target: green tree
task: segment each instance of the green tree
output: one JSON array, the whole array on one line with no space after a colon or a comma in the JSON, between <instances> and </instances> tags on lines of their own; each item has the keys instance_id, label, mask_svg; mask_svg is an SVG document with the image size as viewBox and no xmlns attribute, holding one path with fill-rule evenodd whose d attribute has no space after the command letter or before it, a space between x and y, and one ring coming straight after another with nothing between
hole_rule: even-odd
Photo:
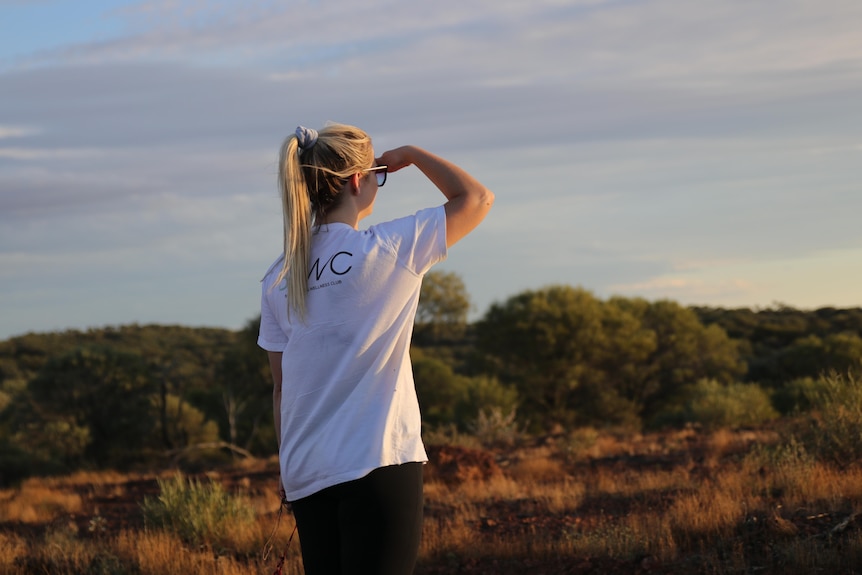
<instances>
[{"instance_id":1,"label":"green tree","mask_svg":"<svg viewBox=\"0 0 862 575\"><path fill-rule=\"evenodd\" d=\"M502 379L515 385L523 402L522 412L535 421L544 419L550 423L637 426L642 418L647 418L680 387L705 377L729 382L745 371L736 346L719 327L705 327L692 311L667 300L651 303L641 299L612 298L605 303L583 289L563 286L553 286L542 290L525 292L493 306L476 327L478 349L489 356L488 370Z\"/></svg>"},{"instance_id":2,"label":"green tree","mask_svg":"<svg viewBox=\"0 0 862 575\"><path fill-rule=\"evenodd\" d=\"M207 419L203 412L177 396L168 395L165 402L169 426L175 436L171 438L171 445L178 449L198 444L216 442L219 437L219 431L216 423ZM151 402L160 409L161 400L152 395Z\"/></svg>"},{"instance_id":3,"label":"green tree","mask_svg":"<svg viewBox=\"0 0 862 575\"><path fill-rule=\"evenodd\" d=\"M822 337L811 335L797 339L789 346L781 350L776 357L777 366L775 371L779 384L805 377L817 377L832 372L843 373L862 370L862 338L853 333L838 333Z\"/></svg>"},{"instance_id":4,"label":"green tree","mask_svg":"<svg viewBox=\"0 0 862 575\"><path fill-rule=\"evenodd\" d=\"M576 408L584 397L593 397L614 377L625 380L635 374L630 365L650 349L650 341L636 336L637 326L629 314L621 313L619 309L605 307L603 303L586 290L564 286L553 286L537 291L528 291L512 297L502 304L494 304L476 327L478 348L490 356L492 374L514 384L523 403L522 413L535 422L571 424L577 420ZM625 348L618 344L622 341L630 342ZM582 419L590 415L585 412L581 412Z\"/></svg>"},{"instance_id":5,"label":"green tree","mask_svg":"<svg viewBox=\"0 0 862 575\"><path fill-rule=\"evenodd\" d=\"M423 422L428 425L433 426L456 422L456 408L465 400L467 392L463 376L456 375L449 365L438 359L415 354L413 361L413 368L414 380L421 409Z\"/></svg>"},{"instance_id":6,"label":"green tree","mask_svg":"<svg viewBox=\"0 0 862 575\"><path fill-rule=\"evenodd\" d=\"M614 298L609 302L629 311L638 321L642 330L652 334L655 344L638 370L641 379L635 381L635 386L621 395L642 406L647 417L659 409L683 387L706 377L727 384L738 380L746 371L746 364L740 359L738 346L718 325L704 326L694 311L675 302L666 300L651 302L641 299Z\"/></svg>"},{"instance_id":7,"label":"green tree","mask_svg":"<svg viewBox=\"0 0 862 575\"><path fill-rule=\"evenodd\" d=\"M420 352L413 361L414 378L422 412L423 422L430 427L452 424L465 431L470 423L475 420L480 411L498 409L508 414L518 406L518 394L514 388L502 385L496 378L481 376L469 377L455 373L449 365L439 359L423 356Z\"/></svg>"},{"instance_id":8,"label":"green tree","mask_svg":"<svg viewBox=\"0 0 862 575\"><path fill-rule=\"evenodd\" d=\"M757 425L775 418L779 415L773 407L766 391L756 384L736 383L724 384L713 379L702 379L692 385L687 386L684 392L685 399L681 404L670 407L658 417L669 422L676 419L676 423L697 423L708 429Z\"/></svg>"},{"instance_id":9,"label":"green tree","mask_svg":"<svg viewBox=\"0 0 862 575\"><path fill-rule=\"evenodd\" d=\"M207 401L213 412L220 406L218 419L222 435L229 443L262 455L271 454L277 445L272 417L272 382L267 353L257 345L260 322L260 315L247 322L237 335L235 343L226 350L218 368L215 380L217 385L207 395Z\"/></svg>"},{"instance_id":10,"label":"green tree","mask_svg":"<svg viewBox=\"0 0 862 575\"><path fill-rule=\"evenodd\" d=\"M155 387L152 376L145 361L138 355L101 347L89 347L79 349L49 361L34 380L29 383L25 399L28 404L19 414L26 420L19 422L30 432L19 436L18 440L34 447L53 443L56 436L67 430L76 440L67 443L67 451L63 457L71 463L77 461L100 465L124 465L138 457L152 437L153 423L151 400Z\"/></svg>"},{"instance_id":11,"label":"green tree","mask_svg":"<svg viewBox=\"0 0 862 575\"><path fill-rule=\"evenodd\" d=\"M862 337L862 308L839 309L827 307L811 311L804 311L780 304L765 309L753 310L745 308L737 309L707 308L701 307L693 308L705 325L719 325L739 344L741 357L748 365L747 380L772 387L779 387L797 378L818 377L822 368L815 356L821 355L820 344L815 340L808 340L812 335L823 342L830 336L842 335ZM799 345L801 339L805 345Z\"/></svg>"},{"instance_id":12,"label":"green tree","mask_svg":"<svg viewBox=\"0 0 862 575\"><path fill-rule=\"evenodd\" d=\"M454 272L432 271L425 275L422 283L416 317L415 333L418 339L429 339L434 340L459 338L463 336L467 325L467 317L472 305L464 283L461 277Z\"/></svg>"}]
</instances>

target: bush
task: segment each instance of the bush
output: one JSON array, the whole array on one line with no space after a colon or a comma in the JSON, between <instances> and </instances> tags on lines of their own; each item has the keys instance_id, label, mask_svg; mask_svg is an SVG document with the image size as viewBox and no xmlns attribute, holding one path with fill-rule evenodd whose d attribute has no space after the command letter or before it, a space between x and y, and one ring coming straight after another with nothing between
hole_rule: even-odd
<instances>
[{"instance_id":1,"label":"bush","mask_svg":"<svg viewBox=\"0 0 862 575\"><path fill-rule=\"evenodd\" d=\"M145 523L174 533L186 542L196 545L206 544L211 545L222 542L232 529L250 524L254 518L254 511L243 498L228 494L221 485L211 481L205 484L194 480L186 480L180 473L171 479L157 481L161 492L158 498L145 497L142 506Z\"/></svg>"},{"instance_id":2,"label":"bush","mask_svg":"<svg viewBox=\"0 0 862 575\"><path fill-rule=\"evenodd\" d=\"M456 407L465 400L467 392L465 382L467 378L456 374L449 365L438 359L422 356L413 359L413 368L415 384L424 422L432 426L447 424L456 422Z\"/></svg>"},{"instance_id":3,"label":"bush","mask_svg":"<svg viewBox=\"0 0 862 575\"><path fill-rule=\"evenodd\" d=\"M792 380L775 390L772 395L772 405L783 415L793 415L807 412L812 409L811 398L817 396L822 385L821 380L808 377Z\"/></svg>"},{"instance_id":4,"label":"bush","mask_svg":"<svg viewBox=\"0 0 862 575\"><path fill-rule=\"evenodd\" d=\"M482 411L495 411L507 414L514 414L518 406L518 392L512 387L503 385L495 377L477 376L464 379L464 396L455 409L456 423L463 428L470 427L470 422L476 418Z\"/></svg>"},{"instance_id":5,"label":"bush","mask_svg":"<svg viewBox=\"0 0 862 575\"><path fill-rule=\"evenodd\" d=\"M712 379L704 379L685 390L683 403L666 410L657 417L658 421L680 423L698 423L706 429L755 425L777 418L778 414L772 406L767 392L755 384L732 383L726 386Z\"/></svg>"},{"instance_id":6,"label":"bush","mask_svg":"<svg viewBox=\"0 0 862 575\"><path fill-rule=\"evenodd\" d=\"M819 377L817 386L812 389L808 398L814 410L814 425L809 427L802 437L812 451L842 466L857 462L862 456L862 376L851 373L844 375L833 373Z\"/></svg>"},{"instance_id":7,"label":"bush","mask_svg":"<svg viewBox=\"0 0 862 575\"><path fill-rule=\"evenodd\" d=\"M587 426L575 429L568 433L562 448L567 460L574 462L574 461L584 460L597 443L600 436L599 432L595 428Z\"/></svg>"},{"instance_id":8,"label":"bush","mask_svg":"<svg viewBox=\"0 0 862 575\"><path fill-rule=\"evenodd\" d=\"M518 393L513 387L503 385L496 378L484 376L469 377L455 373L450 365L438 359L421 356L413 360L414 379L421 408L424 423L431 428L454 424L462 431L467 430L472 422L482 410L496 410L507 413L513 412L518 407Z\"/></svg>"},{"instance_id":9,"label":"bush","mask_svg":"<svg viewBox=\"0 0 862 575\"><path fill-rule=\"evenodd\" d=\"M643 426L640 414L640 406L637 402L622 396L616 390L606 387L583 390L583 403L578 407L579 421L589 427L623 430L634 433L640 432Z\"/></svg>"},{"instance_id":10,"label":"bush","mask_svg":"<svg viewBox=\"0 0 862 575\"><path fill-rule=\"evenodd\" d=\"M514 446L524 435L517 422L515 408L505 414L499 407L493 407L488 410L480 410L477 418L470 426L470 430L483 446L487 447L504 446L509 447Z\"/></svg>"}]
</instances>

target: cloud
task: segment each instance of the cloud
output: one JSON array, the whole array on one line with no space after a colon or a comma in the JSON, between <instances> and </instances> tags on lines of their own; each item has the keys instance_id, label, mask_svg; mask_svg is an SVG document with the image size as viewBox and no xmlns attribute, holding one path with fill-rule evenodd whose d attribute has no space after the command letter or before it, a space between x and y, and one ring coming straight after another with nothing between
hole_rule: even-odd
<instances>
[{"instance_id":1,"label":"cloud","mask_svg":"<svg viewBox=\"0 0 862 575\"><path fill-rule=\"evenodd\" d=\"M666 276L628 284L611 285L608 288L612 294L642 297L648 299L667 299L690 304L702 304L706 302L738 301L740 299L746 299L757 302L759 294L759 286L746 279L740 278L722 278L719 282L696 277Z\"/></svg>"},{"instance_id":2,"label":"cloud","mask_svg":"<svg viewBox=\"0 0 862 575\"><path fill-rule=\"evenodd\" d=\"M18 138L34 134L38 132L36 129L29 127L5 125L0 125L0 140L7 139Z\"/></svg>"},{"instance_id":3,"label":"cloud","mask_svg":"<svg viewBox=\"0 0 862 575\"><path fill-rule=\"evenodd\" d=\"M862 246L846 250L818 250L808 253L766 260L739 258L735 260L690 262L688 269L673 270L630 283L622 283L609 286L609 290L613 293L651 298L665 298L696 305L763 307L779 302L799 307L814 308L831 306L844 307L859 307L858 295L854 287L862 280L862 267L847 264L862 258Z\"/></svg>"},{"instance_id":4,"label":"cloud","mask_svg":"<svg viewBox=\"0 0 862 575\"><path fill-rule=\"evenodd\" d=\"M183 303L202 299L185 284L218 283L218 289L245 294L278 250L281 230L275 184L277 146L297 124L318 125L333 119L368 128L378 150L408 143L418 144L464 165L497 193L497 203L488 221L452 253L444 266L463 275L481 311L491 301L549 283L580 284L606 295L618 288L632 293L739 301L760 299L778 283L740 268L742 262L784 273L769 262L803 262L808 267L822 253L852 254L862 243L856 216L862 209L858 99L862 84L862 41L856 29L862 6L856 1L724 2L705 5L676 0L398 2L195 2L137 2L104 15L117 24L115 34L6 59L0 74L0 260L5 276L0 292L8 306L32 297L19 290L61 272L80 309L87 308L87 281L106 277L119 288L99 300L117 302L117 318L146 317L200 321L206 310L183 316ZM443 200L415 170L392 175L371 219L387 219ZM236 326L255 312L255 297L219 307L220 322ZM42 325L32 315L10 320L7 330ZM844 284L838 264L821 271Z\"/></svg>"}]
</instances>

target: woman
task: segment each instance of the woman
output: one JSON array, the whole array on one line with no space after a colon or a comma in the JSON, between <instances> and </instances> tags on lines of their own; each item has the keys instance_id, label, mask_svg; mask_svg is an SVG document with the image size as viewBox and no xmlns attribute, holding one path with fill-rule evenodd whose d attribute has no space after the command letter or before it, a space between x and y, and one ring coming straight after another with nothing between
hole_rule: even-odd
<instances>
[{"instance_id":1,"label":"woman","mask_svg":"<svg viewBox=\"0 0 862 575\"><path fill-rule=\"evenodd\" d=\"M263 279L259 345L268 352L274 385L273 396L283 494L292 504L299 532L306 574L365 573L404 575L413 571L422 527L422 464L428 460L420 436L420 416L409 357L409 348L422 277L434 264L446 258L447 250L485 219L495 195L459 167L418 147L406 146L386 151L376 160L370 137L358 128L333 123L318 131L301 127L281 145L279 175L284 217L284 252ZM445 204L359 231L358 223L372 212L378 188L386 183L387 174L414 165L446 196Z\"/></svg>"}]
</instances>

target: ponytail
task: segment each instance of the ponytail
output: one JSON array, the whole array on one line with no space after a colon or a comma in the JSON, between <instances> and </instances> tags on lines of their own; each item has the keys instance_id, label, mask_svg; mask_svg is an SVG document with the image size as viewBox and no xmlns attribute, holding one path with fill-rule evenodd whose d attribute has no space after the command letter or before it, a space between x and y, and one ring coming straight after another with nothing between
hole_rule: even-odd
<instances>
[{"instance_id":1,"label":"ponytail","mask_svg":"<svg viewBox=\"0 0 862 575\"><path fill-rule=\"evenodd\" d=\"M284 237L284 258L282 267L273 285L277 285L286 280L288 314L295 312L301 322L305 320L307 312L306 300L310 261L312 226L321 224L330 210L337 206L345 183L351 175L368 167L374 162L370 136L358 128L339 124L329 124L318 133L301 127L284 141L280 149L278 181L282 202Z\"/></svg>"},{"instance_id":2,"label":"ponytail","mask_svg":"<svg viewBox=\"0 0 862 575\"><path fill-rule=\"evenodd\" d=\"M310 250L312 215L308 190L299 161L299 149L297 137L293 135L286 139L281 147L279 162L279 186L282 203L284 239L284 258L282 268L273 285L279 285L282 281L287 280L287 292L288 314L292 308L298 314L300 321L304 320L306 312L306 297Z\"/></svg>"}]
</instances>

